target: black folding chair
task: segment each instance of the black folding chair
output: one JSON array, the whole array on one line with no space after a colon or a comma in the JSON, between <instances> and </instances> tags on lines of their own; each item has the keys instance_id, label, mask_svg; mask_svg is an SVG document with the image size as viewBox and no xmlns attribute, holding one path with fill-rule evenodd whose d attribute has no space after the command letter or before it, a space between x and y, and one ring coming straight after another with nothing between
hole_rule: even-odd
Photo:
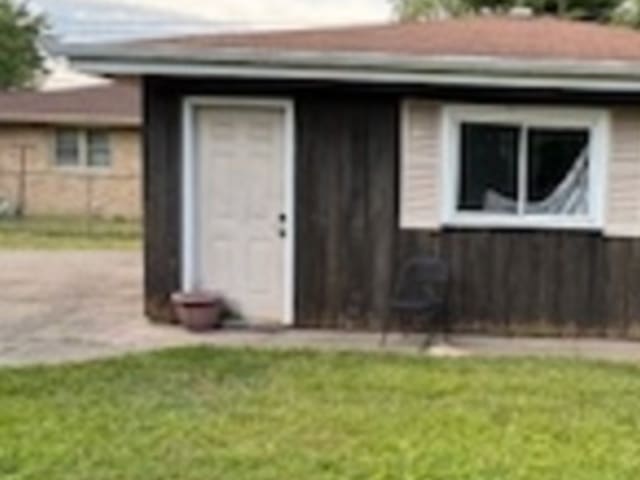
<instances>
[{"instance_id":1,"label":"black folding chair","mask_svg":"<svg viewBox=\"0 0 640 480\"><path fill-rule=\"evenodd\" d=\"M437 326L443 331L447 330L446 317L447 294L449 279L449 270L446 264L440 258L428 256L419 256L411 259L405 263L399 272L390 303L391 311L396 312L403 328L407 327L406 323L408 319L413 323L416 317L420 320L425 331L428 335L422 348L430 346ZM384 320L381 343L385 345L388 331L388 319Z\"/></svg>"}]
</instances>

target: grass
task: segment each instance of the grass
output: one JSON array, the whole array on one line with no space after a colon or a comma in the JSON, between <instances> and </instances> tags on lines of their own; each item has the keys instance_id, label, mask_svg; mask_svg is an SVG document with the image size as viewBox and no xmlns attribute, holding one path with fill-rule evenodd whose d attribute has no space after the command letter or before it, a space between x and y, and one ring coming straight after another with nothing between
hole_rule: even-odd
<instances>
[{"instance_id":1,"label":"grass","mask_svg":"<svg viewBox=\"0 0 640 480\"><path fill-rule=\"evenodd\" d=\"M88 219L77 217L28 217L23 219L7 218L0 218L0 249L55 249L59 250L72 249L136 249L141 247L141 225L139 221L121 220Z\"/></svg>"},{"instance_id":2,"label":"grass","mask_svg":"<svg viewBox=\"0 0 640 480\"><path fill-rule=\"evenodd\" d=\"M163 479L200 480L364 479L445 480L637 480L640 471L640 367L564 361L522 360L434 360L353 354L288 352L232 351L200 348L170 351L86 365L0 371L0 479L138 480Z\"/></svg>"}]
</instances>

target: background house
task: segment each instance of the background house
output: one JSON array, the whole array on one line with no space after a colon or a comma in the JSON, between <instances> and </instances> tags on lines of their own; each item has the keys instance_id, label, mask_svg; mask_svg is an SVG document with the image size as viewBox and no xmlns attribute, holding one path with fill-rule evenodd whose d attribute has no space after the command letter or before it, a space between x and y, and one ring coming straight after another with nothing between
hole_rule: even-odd
<instances>
[{"instance_id":1,"label":"background house","mask_svg":"<svg viewBox=\"0 0 640 480\"><path fill-rule=\"evenodd\" d=\"M69 50L76 65L96 73L142 76L145 99L145 277L147 313L154 319L172 319L169 296L173 290L205 288L225 292L251 319L314 328L376 329L388 315L393 278L407 259L420 253L444 257L452 272L448 311L454 330L506 334L562 334L640 336L640 297L636 281L640 272L640 34L628 29L544 18L486 17L318 30L206 36L123 45L81 46Z\"/></svg>"},{"instance_id":2,"label":"background house","mask_svg":"<svg viewBox=\"0 0 640 480\"><path fill-rule=\"evenodd\" d=\"M132 81L112 84L46 92L21 92L0 94L0 197L6 210L18 211L26 215L84 215L111 218L116 217L137 218L141 215L140 97L138 85Z\"/></svg>"}]
</instances>

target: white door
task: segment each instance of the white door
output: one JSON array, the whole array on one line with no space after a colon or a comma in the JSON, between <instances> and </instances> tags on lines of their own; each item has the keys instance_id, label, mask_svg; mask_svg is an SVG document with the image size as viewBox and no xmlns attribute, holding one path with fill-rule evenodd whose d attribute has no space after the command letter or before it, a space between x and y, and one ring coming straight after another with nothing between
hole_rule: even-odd
<instances>
[{"instance_id":1,"label":"white door","mask_svg":"<svg viewBox=\"0 0 640 480\"><path fill-rule=\"evenodd\" d=\"M286 226L285 169L285 112L283 108L268 106L221 106L198 106L194 113L197 198L200 230L197 245L200 260L199 273L201 287L222 293L239 313L251 322L266 323L281 323L285 321L284 270Z\"/></svg>"}]
</instances>

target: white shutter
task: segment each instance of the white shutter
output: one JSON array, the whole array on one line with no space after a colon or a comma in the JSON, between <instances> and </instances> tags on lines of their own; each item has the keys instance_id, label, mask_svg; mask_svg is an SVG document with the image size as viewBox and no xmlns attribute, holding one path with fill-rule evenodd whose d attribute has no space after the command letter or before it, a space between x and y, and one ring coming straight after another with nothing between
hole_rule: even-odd
<instances>
[{"instance_id":1,"label":"white shutter","mask_svg":"<svg viewBox=\"0 0 640 480\"><path fill-rule=\"evenodd\" d=\"M607 236L622 237L640 237L640 108L620 108L613 111L612 120L611 143L611 155L609 164L606 232Z\"/></svg>"},{"instance_id":2,"label":"white shutter","mask_svg":"<svg viewBox=\"0 0 640 480\"><path fill-rule=\"evenodd\" d=\"M408 100L404 102L401 128L402 132L402 142L400 182L400 227L407 229L440 229L440 203L441 175L440 171L441 155L441 106L428 101Z\"/></svg>"}]
</instances>

